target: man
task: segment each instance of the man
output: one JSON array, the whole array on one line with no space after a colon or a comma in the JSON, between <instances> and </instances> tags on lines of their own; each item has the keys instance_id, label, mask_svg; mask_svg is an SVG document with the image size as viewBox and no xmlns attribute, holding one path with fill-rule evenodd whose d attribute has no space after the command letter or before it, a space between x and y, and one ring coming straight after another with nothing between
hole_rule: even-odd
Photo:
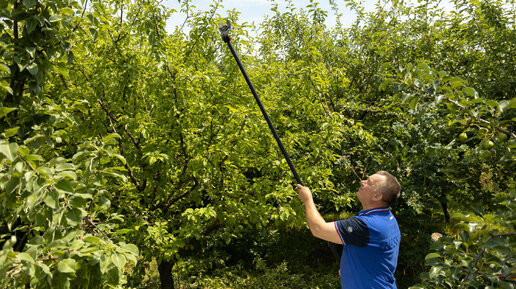
<instances>
[{"instance_id":1,"label":"man","mask_svg":"<svg viewBox=\"0 0 516 289\"><path fill-rule=\"evenodd\" d=\"M399 250L400 238L400 232L396 219L388 208L400 194L400 186L396 178L386 171L379 171L372 175L366 180L361 181L361 186L357 192L357 196L362 206L362 210L355 216L348 219L331 222L326 222L319 213L316 207L310 189L297 184L298 196L305 205L306 217L310 230L315 237L335 243L344 245L340 263L340 273L341 285L343 289L369 289L396 288L394 273L396 268Z\"/></svg>"}]
</instances>

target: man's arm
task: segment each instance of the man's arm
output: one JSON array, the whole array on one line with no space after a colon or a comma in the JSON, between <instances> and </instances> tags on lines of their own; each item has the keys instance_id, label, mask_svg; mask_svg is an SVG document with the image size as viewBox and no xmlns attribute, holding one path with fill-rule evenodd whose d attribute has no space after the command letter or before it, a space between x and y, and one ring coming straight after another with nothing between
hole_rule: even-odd
<instances>
[{"instance_id":1,"label":"man's arm","mask_svg":"<svg viewBox=\"0 0 516 289\"><path fill-rule=\"evenodd\" d=\"M309 226L310 230L315 237L328 241L339 244L343 244L343 243L337 231L333 222L327 223L320 214L317 209L313 200L312 194L308 187L305 187L298 184L296 188L300 199L304 203L305 209L307 222Z\"/></svg>"}]
</instances>

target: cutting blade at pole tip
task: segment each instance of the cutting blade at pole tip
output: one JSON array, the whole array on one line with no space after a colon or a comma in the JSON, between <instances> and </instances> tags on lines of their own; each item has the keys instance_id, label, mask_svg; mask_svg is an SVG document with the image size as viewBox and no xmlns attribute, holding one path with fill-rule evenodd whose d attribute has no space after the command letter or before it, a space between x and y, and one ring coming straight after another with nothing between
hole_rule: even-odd
<instances>
[{"instance_id":1,"label":"cutting blade at pole tip","mask_svg":"<svg viewBox=\"0 0 516 289\"><path fill-rule=\"evenodd\" d=\"M228 20L227 19L225 25L222 21L219 26L219 31L221 32L221 36L222 38L225 42L229 42L231 39L231 38L228 33L231 28L230 21Z\"/></svg>"}]
</instances>

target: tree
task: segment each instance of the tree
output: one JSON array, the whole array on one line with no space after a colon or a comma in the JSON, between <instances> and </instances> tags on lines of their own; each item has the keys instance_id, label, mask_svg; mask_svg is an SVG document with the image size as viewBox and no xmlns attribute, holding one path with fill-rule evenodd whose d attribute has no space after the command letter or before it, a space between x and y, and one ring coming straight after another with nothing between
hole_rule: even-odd
<instances>
[{"instance_id":1,"label":"tree","mask_svg":"<svg viewBox=\"0 0 516 289\"><path fill-rule=\"evenodd\" d=\"M92 138L97 135L116 134L121 135L113 152L125 159L123 164L130 183L125 183L110 200L118 212L128 217L124 225L118 227L118 232L139 246L143 257L142 266L135 269L133 284L140 282L147 262L157 259L162 288L173 288L172 268L177 261L192 256L203 256L216 241L222 240L228 244L241 236L251 227L273 226L293 219L295 212L290 201L296 196L290 185L291 178L271 136L244 83L228 51L224 50L217 26L213 21L215 12L196 13L187 21L191 29L187 35L179 31L171 35L166 34L164 27L168 12L154 2L134 4L102 1L93 3L86 11L86 19L73 41L75 59L65 83L55 88L62 91L68 86L70 99L88 102L88 113L79 114L82 119L77 138ZM293 116L300 117L301 113L310 111L317 127L326 122L314 113L320 109L318 104L303 102L299 104L300 112L286 98L276 102L276 91L263 88L270 76L268 67L260 65L251 57L245 56L244 61L259 78L256 83L276 123L289 151L295 146L320 155L308 163L320 163L301 173L308 182L328 183L329 172L327 163L333 157L329 150L321 150L319 135L309 135L293 128L297 125ZM239 34L241 30L237 25L235 33L236 45L240 49ZM335 137L329 128L323 133L326 139ZM301 166L308 157L293 157ZM276 87L284 87L288 79L283 79Z\"/></svg>"},{"instance_id":2,"label":"tree","mask_svg":"<svg viewBox=\"0 0 516 289\"><path fill-rule=\"evenodd\" d=\"M63 143L76 124L74 117L68 110L83 109L83 103L70 101L64 92L55 92L47 80L52 72L59 72L72 57L69 40L81 19L73 11L79 7L75 1L56 1L49 3L15 0L2 2L0 20L2 45L1 49L2 87L5 91L2 101L0 120L1 135L0 146L0 202L1 213L0 226L2 250L0 254L2 278L0 284L1 288L94 288L119 285L125 282L124 266L129 262L135 264L138 253L137 247L117 239L111 231L114 224L122 217L109 211L108 191L112 185L124 178L112 173L117 163L125 160L112 152L112 141L119 136L113 135L100 139L84 140L72 147L62 148Z\"/></svg>"}]
</instances>

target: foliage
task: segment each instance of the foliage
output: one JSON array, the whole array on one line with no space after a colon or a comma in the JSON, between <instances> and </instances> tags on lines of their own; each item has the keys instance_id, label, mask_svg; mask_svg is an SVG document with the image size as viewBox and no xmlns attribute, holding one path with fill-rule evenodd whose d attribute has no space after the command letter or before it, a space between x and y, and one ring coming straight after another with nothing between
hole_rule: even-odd
<instances>
[{"instance_id":1,"label":"foliage","mask_svg":"<svg viewBox=\"0 0 516 289\"><path fill-rule=\"evenodd\" d=\"M209 11L198 11L190 0L180 2L187 17L183 26L165 30L166 19L178 16L158 1L31 1L9 0L0 3L0 103L0 230L2 287L143 287L159 283L147 275L159 276L162 288L197 286L278 287L296 283L300 286L327 288L338 282L326 247L299 233L304 227L304 211L291 188L292 177L218 30L220 3L214 1ZM271 15L260 24L255 37L248 32L255 26L238 23L238 11L229 11L234 44L303 181L312 188L319 208L330 222L359 209L354 193L360 179L380 168L394 173L403 185L403 197L394 207L403 234L397 276L400 289L415 284L422 271L422 287L496 285L507 284L495 274L508 278L514 250L508 250L514 241L513 232L514 153L516 66L513 1L454 0L452 11L446 11L434 1L420 1L413 5L397 0L379 2L376 10L367 13L359 2L350 0L345 3L359 15L356 23L349 28L324 26L328 14L314 1L298 11L290 0L284 13L274 1ZM480 224L468 233L445 229L458 220ZM435 231L448 235L433 244L428 236ZM314 254L320 271L311 276ZM434 251L425 258L422 250L432 247ZM307 243L317 251L304 250Z\"/></svg>"},{"instance_id":2,"label":"foliage","mask_svg":"<svg viewBox=\"0 0 516 289\"><path fill-rule=\"evenodd\" d=\"M185 288L203 287L214 288L226 287L235 288L251 287L256 288L291 288L292 284L304 288L333 288L338 287L339 281L337 275L338 265L328 251L326 242L313 238L310 232L303 226L294 228L286 228L273 232L268 232L264 229L249 228L245 237L231 242L230 246L220 244L208 249L210 256L205 261L187 259L179 263L174 271L178 276L178 283Z\"/></svg>"},{"instance_id":3,"label":"foliage","mask_svg":"<svg viewBox=\"0 0 516 289\"><path fill-rule=\"evenodd\" d=\"M1 288L86 288L113 287L125 283L125 264L135 263L139 254L136 246L117 239L111 231L116 223L123 221L121 214L111 214L109 199L117 182L123 182L125 177L119 174L118 164L126 160L112 151L112 143L119 135L110 135L98 140L84 140L75 147L63 148L67 135L77 124L69 110L82 110L84 103L71 101L63 92L53 93L45 88L46 80L53 69L57 71L73 58L69 39L79 18L75 17L76 1L56 1L49 3L40 3L36 1L3 1L1 9L2 86L6 92L2 99L0 126L2 133L0 144L0 239L2 246L0 257L0 271L3 277L0 281Z\"/></svg>"},{"instance_id":4,"label":"foliage","mask_svg":"<svg viewBox=\"0 0 516 289\"><path fill-rule=\"evenodd\" d=\"M516 190L512 189L510 193L504 192L496 195L495 199L500 201L498 211L494 213L487 213L481 210L472 215L465 215L461 213L454 214L453 218L458 228L464 229L456 236L445 236L439 239L431 247L432 252L425 256L425 263L431 267L429 271L421 275L423 283L410 288L478 288L484 286L488 288L513 288L516 281L515 261L516 251L515 212Z\"/></svg>"}]
</instances>

